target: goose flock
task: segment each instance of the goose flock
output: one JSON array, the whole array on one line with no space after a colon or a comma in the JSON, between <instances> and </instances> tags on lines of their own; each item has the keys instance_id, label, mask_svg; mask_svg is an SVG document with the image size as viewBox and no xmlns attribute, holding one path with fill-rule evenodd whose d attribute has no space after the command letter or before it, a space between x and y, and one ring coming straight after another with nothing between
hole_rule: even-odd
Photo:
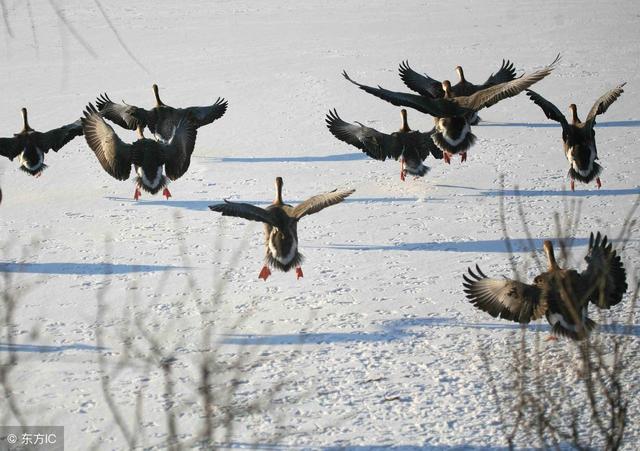
<instances>
[{"instance_id":1,"label":"goose flock","mask_svg":"<svg viewBox=\"0 0 640 451\"><path fill-rule=\"evenodd\" d=\"M454 68L460 80L453 86L449 80L439 81L413 70L405 59L399 66L399 77L413 93L393 91L356 82L344 70L342 76L360 89L393 105L401 107L401 127L395 132L385 133L363 125L344 121L334 107L325 117L326 126L335 138L359 149L371 158L382 161L388 158L401 161L400 177L403 182L408 174L417 178L424 177L430 168L424 164L429 155L448 164L456 154L463 163L476 141L472 128L480 122L479 111L525 91L528 98L541 108L547 118L561 124L564 150L569 166L570 188L575 191L575 179L585 184L595 180L599 189L601 184L595 135L596 116L604 113L623 93L624 82L598 98L583 123L578 117L575 104L570 104L571 120L567 119L554 104L529 88L555 71L560 58L559 54L550 65L517 77L513 62L504 59L499 69L479 86L467 81L461 66ZM47 166L43 160L50 149L57 152L75 137L84 135L87 144L106 173L118 180L129 180L132 166L135 174L134 200L138 200L143 190L153 195L161 192L167 199L172 196L167 184L182 177L189 168L197 137L197 129L221 118L227 110L228 102L219 96L211 105L176 108L164 104L160 98L158 85L153 84L155 104L151 109L113 102L106 92L86 106L78 120L45 132L38 132L29 126L26 107L22 109L23 129L11 137L0 138L0 155L19 161L19 169L38 178ZM549 269L535 278L532 284L510 279L491 279L477 266L462 277L464 292L472 305L492 316L524 324L545 316L554 334L577 340L584 339L596 324L587 315L589 302L601 309L608 309L620 302L627 289L626 272L621 260L606 236L591 234L585 272L561 268L556 262L551 241L543 242ZM276 199L266 209L247 203L226 201L208 206L210 211L264 223L265 260L258 277L266 281L273 269L287 272L295 268L296 278L303 277L302 265L303 257L298 248L298 220L339 203L352 194L354 190L336 190L312 196L295 207L283 202L283 178L276 177ZM410 129L406 107L433 117L433 127L428 132ZM123 142L108 121L128 130L136 130L139 138L133 143ZM147 128L152 138L143 136Z\"/></svg>"}]
</instances>

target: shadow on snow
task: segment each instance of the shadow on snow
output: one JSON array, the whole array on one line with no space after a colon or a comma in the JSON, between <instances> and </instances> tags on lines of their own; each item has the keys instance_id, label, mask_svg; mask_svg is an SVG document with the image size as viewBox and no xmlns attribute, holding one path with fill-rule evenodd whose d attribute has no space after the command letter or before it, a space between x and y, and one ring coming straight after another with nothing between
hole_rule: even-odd
<instances>
[{"instance_id":1,"label":"shadow on snow","mask_svg":"<svg viewBox=\"0 0 640 451\"><path fill-rule=\"evenodd\" d=\"M163 265L118 264L104 263L80 263L64 262L34 263L0 262L0 273L18 273L41 274L72 275L109 275L164 271L172 270L187 269L186 267Z\"/></svg>"}]
</instances>

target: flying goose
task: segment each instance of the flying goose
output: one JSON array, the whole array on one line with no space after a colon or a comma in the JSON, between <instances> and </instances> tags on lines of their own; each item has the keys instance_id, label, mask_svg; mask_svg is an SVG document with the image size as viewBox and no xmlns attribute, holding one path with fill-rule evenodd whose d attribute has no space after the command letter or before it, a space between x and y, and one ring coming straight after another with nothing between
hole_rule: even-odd
<instances>
[{"instance_id":1,"label":"flying goose","mask_svg":"<svg viewBox=\"0 0 640 451\"><path fill-rule=\"evenodd\" d=\"M106 123L101 115L91 103L86 108L84 115L81 119L86 141L107 173L118 180L128 180L132 164L137 175L134 199L138 200L141 194L140 187L151 194L155 194L163 188L163 194L167 199L172 196L167 187L168 180L176 180L184 174L189 166L190 159L195 143L197 133L196 126L184 117L174 126L170 140L166 143L144 138L141 125L137 128L140 139L130 144L121 141L111 126Z\"/></svg>"},{"instance_id":2,"label":"flying goose","mask_svg":"<svg viewBox=\"0 0 640 451\"><path fill-rule=\"evenodd\" d=\"M524 75L516 79L498 84L481 90L469 96L454 96L451 90L451 83L447 80L442 81L442 89L445 95L441 98L434 98L408 93L390 91L381 87L375 88L353 81L344 70L343 76L364 91L398 106L407 106L434 117L436 132L432 135L432 139L444 153L445 162L449 162L451 155L461 153L462 162L466 160L466 151L475 143L475 137L466 118L472 113L491 106L504 99L513 97L550 74L561 57L558 55L554 61L549 65L528 75Z\"/></svg>"},{"instance_id":3,"label":"flying goose","mask_svg":"<svg viewBox=\"0 0 640 451\"><path fill-rule=\"evenodd\" d=\"M219 97L214 104L207 106L196 106L185 108L174 108L163 103L160 98L158 85L154 83L152 87L156 102L156 106L149 110L126 104L118 104L113 102L105 92L96 99L96 105L100 113L106 118L124 128L135 131L139 126L148 128L157 140L168 142L171 138L173 131L180 120L186 117L198 128L211 123L225 114L229 103L224 99Z\"/></svg>"},{"instance_id":4,"label":"flying goose","mask_svg":"<svg viewBox=\"0 0 640 451\"><path fill-rule=\"evenodd\" d=\"M422 163L430 153L437 159L442 159L442 152L435 144L431 138L433 131L426 133L410 130L407 120L407 113L406 109L401 109L402 127L396 132L389 134L385 134L356 122L356 125L343 121L335 109L327 114L326 123L331 133L337 138L360 149L371 158L382 161L388 158L400 159L401 165L400 179L404 181L407 172L416 177L423 177L430 169Z\"/></svg>"},{"instance_id":5,"label":"flying goose","mask_svg":"<svg viewBox=\"0 0 640 451\"><path fill-rule=\"evenodd\" d=\"M481 90L515 79L516 72L512 62L503 59L501 67L495 74L491 74L487 80L481 85L476 85L466 80L462 67L458 65L455 69L459 77L458 83L451 86L451 91L454 96L469 96ZM414 71L409 65L409 61L403 61L399 67L399 75L407 87L416 92L424 96L432 98L440 98L444 97L444 91L442 87L442 82L433 79L426 74L420 74ZM480 119L475 111L467 118L470 125L476 125Z\"/></svg>"},{"instance_id":6,"label":"flying goose","mask_svg":"<svg viewBox=\"0 0 640 451\"><path fill-rule=\"evenodd\" d=\"M19 155L20 170L38 178L47 166L44 162L44 154L51 150L56 152L75 137L83 134L82 126L79 119L75 122L63 126L46 132L40 132L31 128L28 122L27 108L22 108L21 111L23 119L23 129L12 137L6 137L0 138L0 155L4 156L12 160Z\"/></svg>"},{"instance_id":7,"label":"flying goose","mask_svg":"<svg viewBox=\"0 0 640 451\"><path fill-rule=\"evenodd\" d=\"M570 165L568 173L571 190L575 190L575 179L587 184L595 178L597 187L601 188L601 181L599 175L603 169L596 161L598 157L595 139L594 127L596 123L596 116L605 112L614 101L624 92L622 88L627 84L623 83L604 94L594 104L588 114L585 123L578 118L576 104L568 105L572 117L571 124L556 106L534 91L527 90L527 96L542 109L547 118L559 122L562 127L562 137L565 155Z\"/></svg>"},{"instance_id":8,"label":"flying goose","mask_svg":"<svg viewBox=\"0 0 640 451\"><path fill-rule=\"evenodd\" d=\"M506 278L500 279L488 278L476 264L476 273L470 267L463 277L466 296L473 305L493 316L524 324L540 318L544 315L551 326L553 334L580 340L586 337L596 324L587 315L589 301L601 309L608 309L620 302L627 288L626 273L620 258L607 239L598 232L596 236L591 233L588 253L585 258L587 265L586 270L581 273L573 269L560 268L555 259L552 243L548 240L543 243L548 262L548 270L534 278L533 285Z\"/></svg>"},{"instance_id":9,"label":"flying goose","mask_svg":"<svg viewBox=\"0 0 640 451\"><path fill-rule=\"evenodd\" d=\"M298 221L305 216L316 213L327 207L341 202L356 190L333 191L313 196L294 207L283 202L282 197L283 179L277 176L275 183L276 189L276 196L274 201L271 205L264 209L250 204L225 201L225 203L208 206L212 211L221 212L223 216L233 216L264 223L265 239L265 263L260 272L258 277L266 281L271 274L270 267L286 272L295 266L297 279L304 277L301 266L303 258L298 249L298 236L297 229Z\"/></svg>"}]
</instances>

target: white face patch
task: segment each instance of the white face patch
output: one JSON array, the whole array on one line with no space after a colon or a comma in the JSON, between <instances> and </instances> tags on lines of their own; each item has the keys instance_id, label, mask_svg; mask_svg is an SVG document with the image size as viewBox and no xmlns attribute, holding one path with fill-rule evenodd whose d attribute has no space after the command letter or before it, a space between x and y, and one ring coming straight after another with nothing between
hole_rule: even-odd
<instances>
[{"instance_id":1,"label":"white face patch","mask_svg":"<svg viewBox=\"0 0 640 451\"><path fill-rule=\"evenodd\" d=\"M38 160L35 165L31 166L25 158L24 155L25 150L26 152L26 147L20 155L19 158L20 165L26 168L31 171L34 171L40 168L43 164L44 160L44 156L42 151L38 148L36 148L36 151L38 156Z\"/></svg>"},{"instance_id":2,"label":"white face patch","mask_svg":"<svg viewBox=\"0 0 640 451\"><path fill-rule=\"evenodd\" d=\"M139 175L143 182L143 184L151 188L155 188L161 182L162 178L162 166L157 167L157 172L153 181L149 181L142 167L136 167L136 173Z\"/></svg>"},{"instance_id":3,"label":"white face patch","mask_svg":"<svg viewBox=\"0 0 640 451\"><path fill-rule=\"evenodd\" d=\"M295 256L297 251L297 240L293 239L291 247L287 255L282 256L278 254L278 250L274 244L272 239L275 234L279 232L278 228L274 228L271 233L268 244L268 248L271 256L275 259L282 264L285 265L291 262Z\"/></svg>"}]
</instances>

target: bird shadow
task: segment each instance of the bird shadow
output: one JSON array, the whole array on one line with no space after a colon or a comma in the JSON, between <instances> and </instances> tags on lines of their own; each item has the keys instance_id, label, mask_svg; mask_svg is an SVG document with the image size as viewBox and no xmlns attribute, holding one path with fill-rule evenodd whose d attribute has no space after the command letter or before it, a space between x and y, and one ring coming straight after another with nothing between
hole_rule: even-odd
<instances>
[{"instance_id":1,"label":"bird shadow","mask_svg":"<svg viewBox=\"0 0 640 451\"><path fill-rule=\"evenodd\" d=\"M103 351L108 349L108 348L80 343L76 343L67 345L41 345L27 344L5 343L0 342L0 352L13 352L36 353L51 353L62 352L70 350L95 351Z\"/></svg>"},{"instance_id":2,"label":"bird shadow","mask_svg":"<svg viewBox=\"0 0 640 451\"><path fill-rule=\"evenodd\" d=\"M136 201L132 199L112 196L109 196L105 199L118 202L127 202L131 205L143 207L147 206L161 206L196 211L209 211L209 205L223 203L224 199L210 200L140 200ZM363 197L357 198L353 197L349 197L342 202L347 203L361 204L378 203L412 203L425 200L415 197L408 197L404 198L396 197ZM258 206L269 205L273 202L270 200L251 200L230 198L226 200L234 202L247 203ZM305 201L295 199L291 200L287 199L286 202L295 205ZM443 199L429 197L428 202L439 201Z\"/></svg>"},{"instance_id":3,"label":"bird shadow","mask_svg":"<svg viewBox=\"0 0 640 451\"><path fill-rule=\"evenodd\" d=\"M574 197L605 196L613 196L640 195L640 187L624 189L609 189L587 190L578 190L574 191L566 190L513 190L483 189L474 187L442 184L436 184L435 187L462 189L478 192L471 196L498 197L502 196L511 197L533 197L542 196L547 197L551 196Z\"/></svg>"},{"instance_id":4,"label":"bird shadow","mask_svg":"<svg viewBox=\"0 0 640 451\"><path fill-rule=\"evenodd\" d=\"M126 274L175 270L188 269L187 267L164 265L117 264L105 263L82 263L60 262L38 263L0 262L0 273L50 274L61 275L105 275Z\"/></svg>"},{"instance_id":5,"label":"bird shadow","mask_svg":"<svg viewBox=\"0 0 640 451\"><path fill-rule=\"evenodd\" d=\"M369 159L366 155L362 153L353 152L349 153L328 155L300 156L287 156L265 157L198 157L202 160L207 160L224 163L280 163L303 162L334 162L357 161Z\"/></svg>"},{"instance_id":6,"label":"bird shadow","mask_svg":"<svg viewBox=\"0 0 640 451\"><path fill-rule=\"evenodd\" d=\"M561 128L560 123L550 122L541 123L519 122L486 122L482 121L476 126L491 127L515 127L538 128ZM605 121L596 123L596 127L606 128L609 127L640 127L640 120L628 120L624 121Z\"/></svg>"},{"instance_id":7,"label":"bird shadow","mask_svg":"<svg viewBox=\"0 0 640 451\"><path fill-rule=\"evenodd\" d=\"M533 323L526 325L509 322L499 322L493 323L481 322L477 323L461 321L448 317L425 317L393 320L384 322L379 330L370 332L305 332L289 334L222 334L222 342L226 344L251 346L260 345L276 346L289 345L309 345L347 343L380 342L389 342L410 337L419 337L424 335L424 328L436 327L459 328L466 330L473 329L488 330L515 330L527 329L528 331L549 334L552 329L547 323ZM628 336L640 336L640 325L634 324L629 325L619 324L604 324L596 327L603 333Z\"/></svg>"},{"instance_id":8,"label":"bird shadow","mask_svg":"<svg viewBox=\"0 0 640 451\"><path fill-rule=\"evenodd\" d=\"M428 251L451 252L496 253L526 253L537 250L542 248L545 239L513 238L507 239L490 240L462 241L428 242L401 243L383 244L334 244L323 246L305 246L311 248L316 248L357 251ZM570 239L561 239L566 247L574 247L587 245L590 238L574 238ZM561 241L557 239L549 239L555 242Z\"/></svg>"}]
</instances>

